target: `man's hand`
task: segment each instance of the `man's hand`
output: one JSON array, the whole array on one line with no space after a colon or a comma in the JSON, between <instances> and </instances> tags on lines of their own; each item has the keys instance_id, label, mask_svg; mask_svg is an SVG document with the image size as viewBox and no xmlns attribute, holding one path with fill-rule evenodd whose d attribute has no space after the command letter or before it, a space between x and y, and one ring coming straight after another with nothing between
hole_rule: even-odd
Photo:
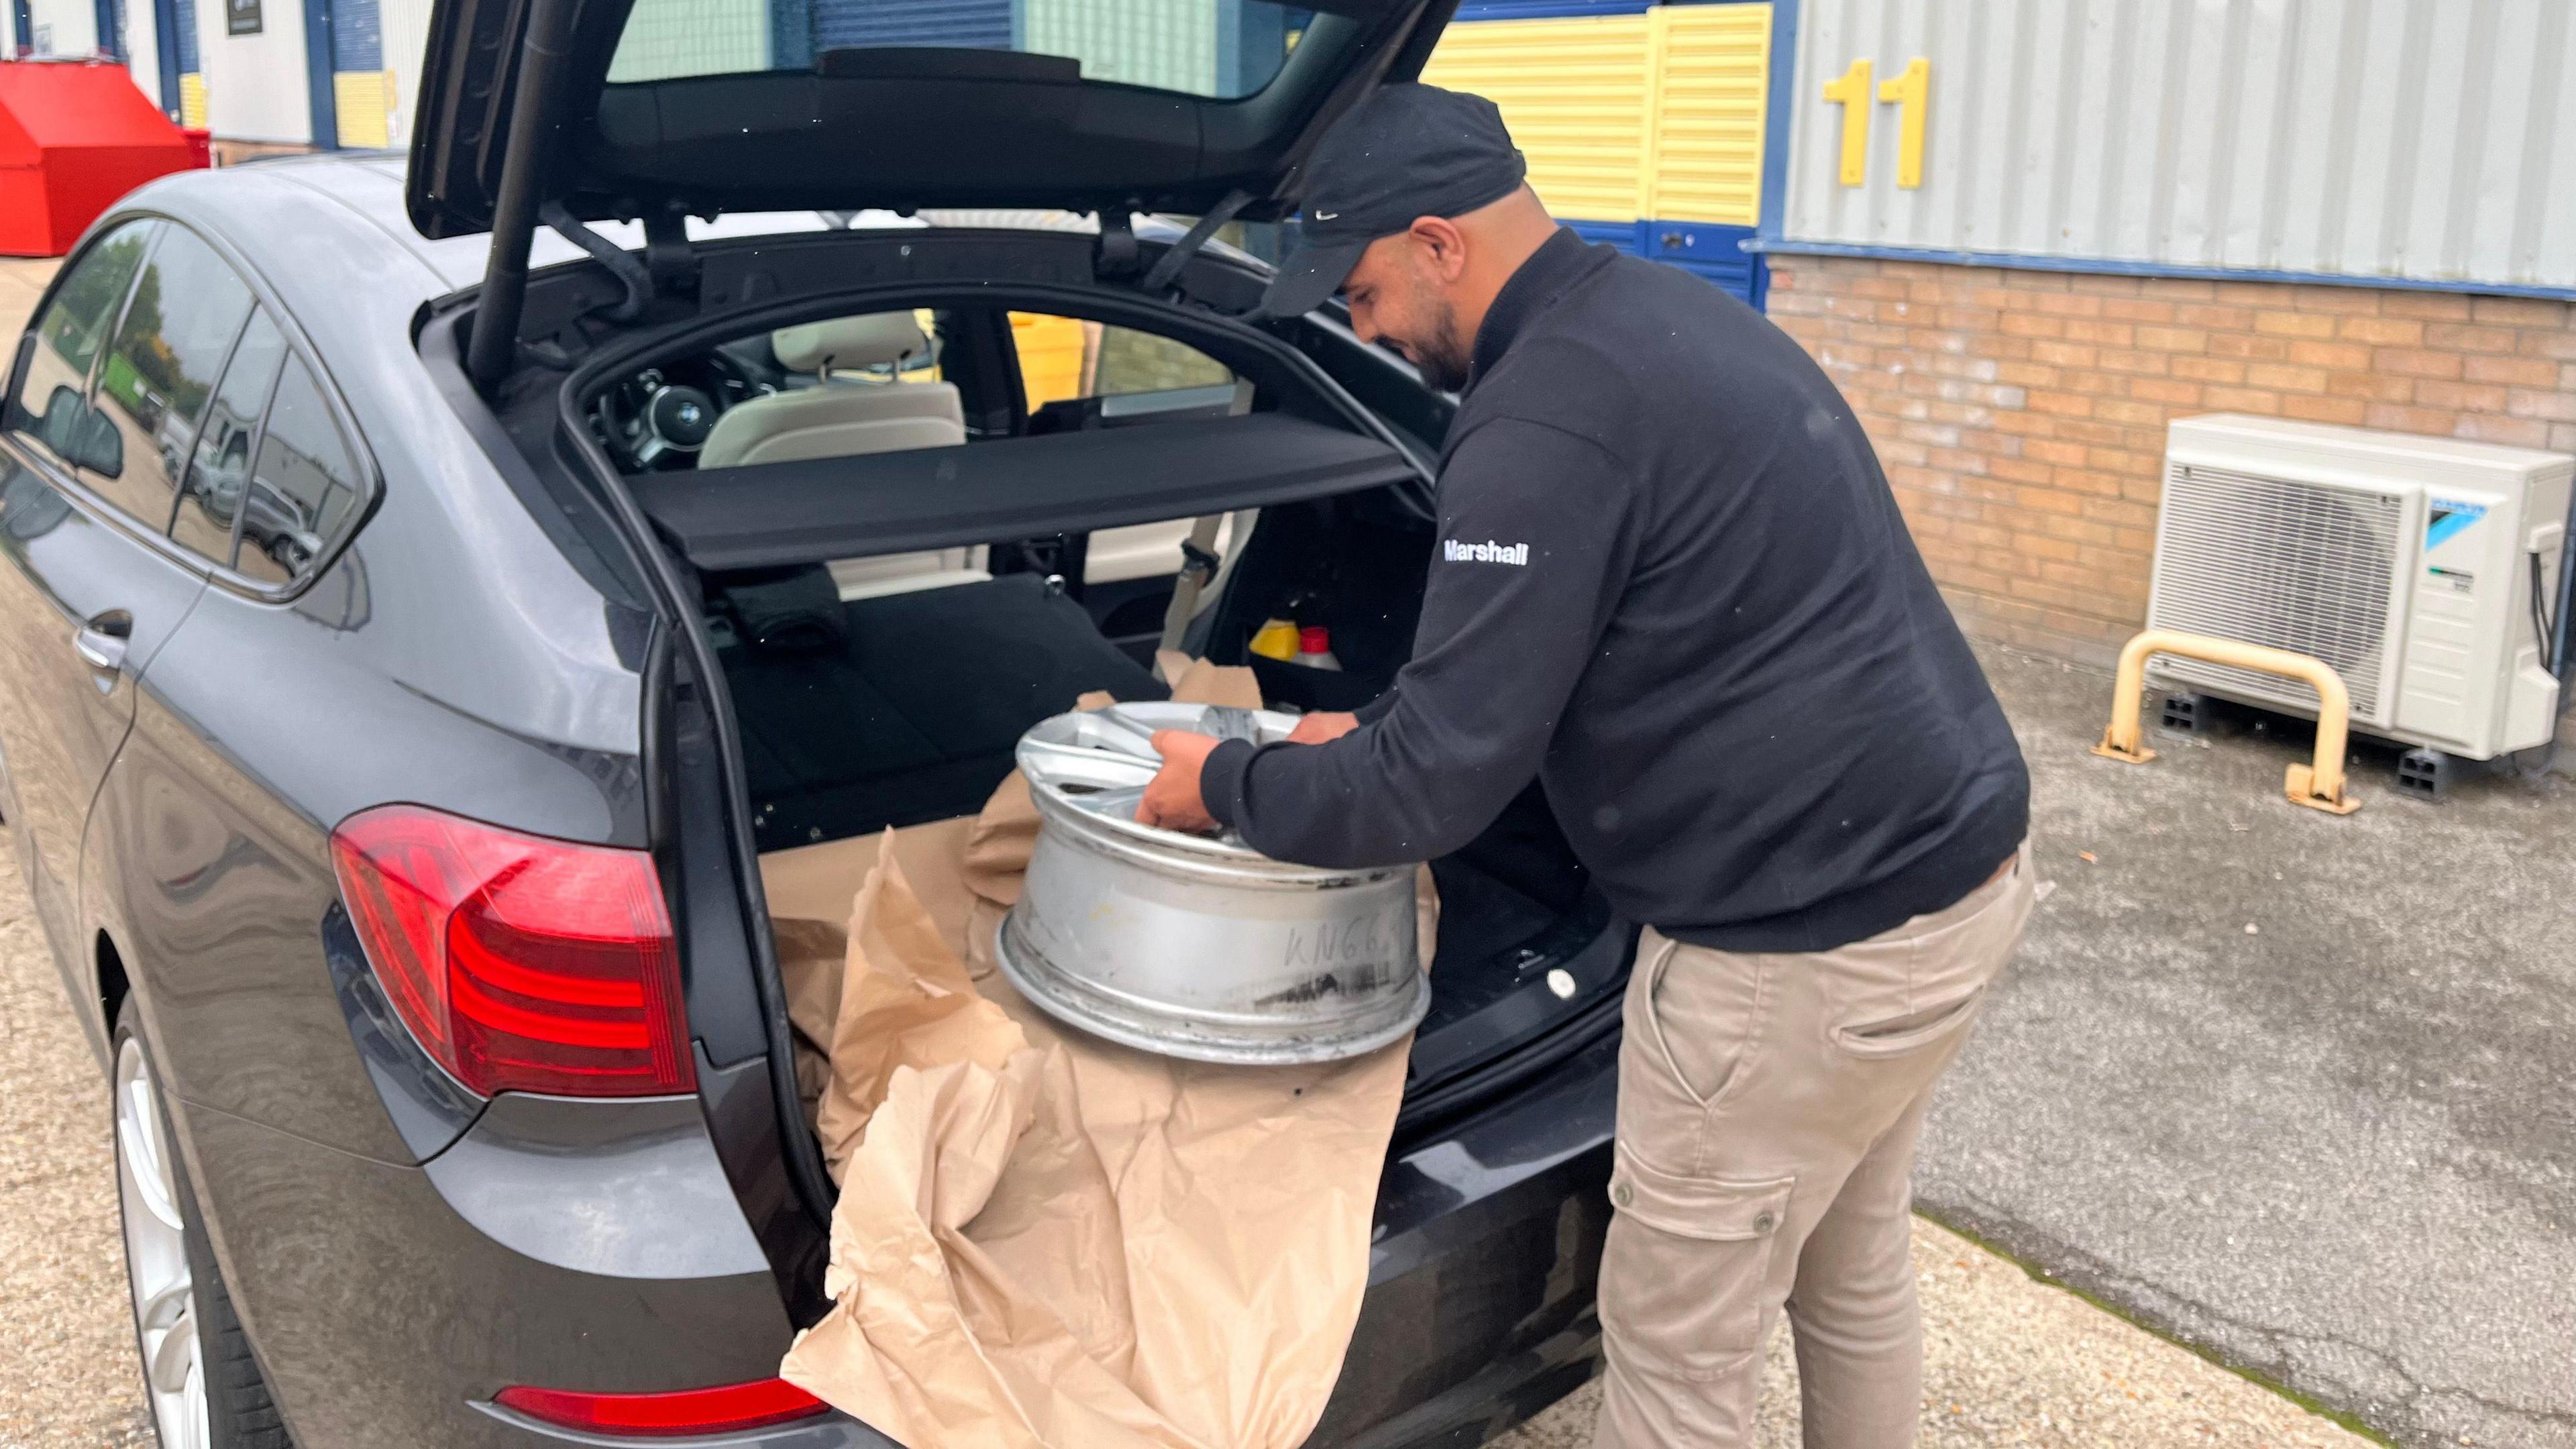
<instances>
[{"instance_id":1,"label":"man's hand","mask_svg":"<svg viewBox=\"0 0 2576 1449\"><path fill-rule=\"evenodd\" d=\"M1164 761L1142 797L1136 817L1142 824L1192 833L1209 833L1219 827L1206 808L1199 784L1204 763L1219 741L1206 735L1177 730L1159 730L1152 735L1152 744ZM1321 744L1350 733L1360 725L1356 715L1348 713L1317 712L1303 716L1287 738L1292 743Z\"/></svg>"},{"instance_id":2,"label":"man's hand","mask_svg":"<svg viewBox=\"0 0 2576 1449\"><path fill-rule=\"evenodd\" d=\"M1135 818L1142 824L1191 833L1214 832L1218 824L1206 809L1200 786L1202 767L1219 742L1214 737L1185 731L1165 729L1154 732L1151 743L1164 760L1159 771L1146 788Z\"/></svg>"},{"instance_id":3,"label":"man's hand","mask_svg":"<svg viewBox=\"0 0 2576 1449\"><path fill-rule=\"evenodd\" d=\"M1341 737L1358 728L1359 720L1355 714L1339 712L1317 712L1303 715L1287 738L1289 742L1303 744L1322 744Z\"/></svg>"}]
</instances>

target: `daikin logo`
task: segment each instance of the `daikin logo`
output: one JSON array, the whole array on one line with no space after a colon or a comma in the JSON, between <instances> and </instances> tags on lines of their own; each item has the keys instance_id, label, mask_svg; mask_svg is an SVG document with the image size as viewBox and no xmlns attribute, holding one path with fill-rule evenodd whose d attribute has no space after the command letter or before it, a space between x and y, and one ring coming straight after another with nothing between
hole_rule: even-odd
<instances>
[{"instance_id":1,"label":"daikin logo","mask_svg":"<svg viewBox=\"0 0 2576 1449\"><path fill-rule=\"evenodd\" d=\"M1443 557L1445 561L1488 562L1527 566L1529 547L1526 543L1504 544L1496 542L1468 543L1450 539L1443 542Z\"/></svg>"},{"instance_id":2,"label":"daikin logo","mask_svg":"<svg viewBox=\"0 0 2576 1449\"><path fill-rule=\"evenodd\" d=\"M2427 523L2425 546L2428 550L2441 545L2481 520L2489 510L2485 505L2472 502L2434 497L2428 500Z\"/></svg>"}]
</instances>

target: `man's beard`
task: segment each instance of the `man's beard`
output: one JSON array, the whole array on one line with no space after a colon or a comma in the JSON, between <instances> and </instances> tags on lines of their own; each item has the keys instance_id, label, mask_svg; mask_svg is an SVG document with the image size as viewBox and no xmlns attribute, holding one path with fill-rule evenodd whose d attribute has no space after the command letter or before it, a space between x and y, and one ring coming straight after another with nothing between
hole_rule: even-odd
<instances>
[{"instance_id":1,"label":"man's beard","mask_svg":"<svg viewBox=\"0 0 2576 1449\"><path fill-rule=\"evenodd\" d=\"M1410 340L1407 351L1427 385L1440 391L1457 392L1467 386L1472 368L1472 356L1459 334L1455 309L1444 304L1430 304L1421 310L1436 315L1437 319L1427 336Z\"/></svg>"}]
</instances>

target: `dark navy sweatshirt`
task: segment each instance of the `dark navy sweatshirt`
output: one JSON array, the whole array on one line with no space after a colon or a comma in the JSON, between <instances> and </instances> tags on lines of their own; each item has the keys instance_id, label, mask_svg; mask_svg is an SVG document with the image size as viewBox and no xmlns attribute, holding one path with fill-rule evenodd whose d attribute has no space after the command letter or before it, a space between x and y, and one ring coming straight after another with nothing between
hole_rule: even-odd
<instances>
[{"instance_id":1,"label":"dark navy sweatshirt","mask_svg":"<svg viewBox=\"0 0 2576 1449\"><path fill-rule=\"evenodd\" d=\"M1471 377L1440 460L1437 534L1412 658L1357 730L1325 746L1223 744L1207 760L1200 783L1211 813L1271 857L1330 867L1426 860L1464 846L1536 776L1571 844L1620 915L1687 942L1738 951L1819 951L1868 937L1958 901L2006 860L2027 832L2028 773L2003 713L1912 543L1866 435L1827 377L1796 343L1744 304L1684 271L1622 255L1561 229L1504 286L1477 334Z\"/></svg>"}]
</instances>

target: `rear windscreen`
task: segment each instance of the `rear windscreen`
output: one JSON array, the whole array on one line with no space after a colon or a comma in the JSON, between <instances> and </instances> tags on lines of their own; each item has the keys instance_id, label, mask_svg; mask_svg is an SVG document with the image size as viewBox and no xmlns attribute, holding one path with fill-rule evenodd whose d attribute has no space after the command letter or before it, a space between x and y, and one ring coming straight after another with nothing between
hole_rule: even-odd
<instances>
[{"instance_id":1,"label":"rear windscreen","mask_svg":"<svg viewBox=\"0 0 2576 1449\"><path fill-rule=\"evenodd\" d=\"M635 0L607 75L611 83L809 68L826 51L927 47L1005 50L1075 60L1083 78L1227 99L1254 95L1275 79L1311 12L1261 0Z\"/></svg>"}]
</instances>

